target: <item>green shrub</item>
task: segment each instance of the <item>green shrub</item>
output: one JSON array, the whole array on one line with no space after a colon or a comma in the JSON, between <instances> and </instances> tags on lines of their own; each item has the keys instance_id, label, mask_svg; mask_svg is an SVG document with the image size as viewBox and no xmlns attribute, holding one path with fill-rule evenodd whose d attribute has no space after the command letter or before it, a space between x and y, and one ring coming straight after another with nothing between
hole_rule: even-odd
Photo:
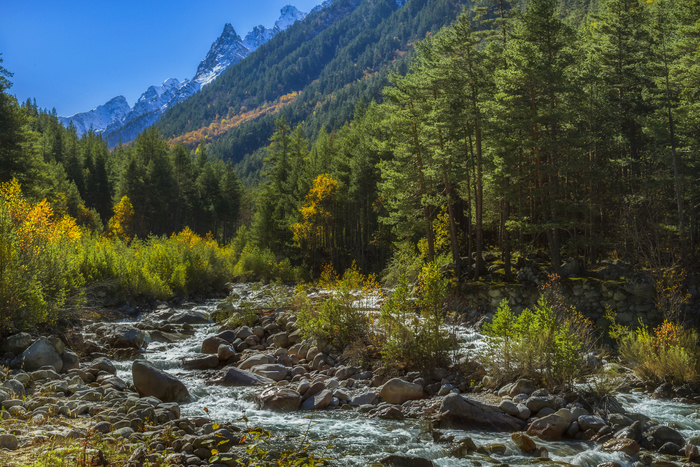
<instances>
[{"instance_id":1,"label":"green shrub","mask_svg":"<svg viewBox=\"0 0 700 467\"><path fill-rule=\"evenodd\" d=\"M643 380L662 380L680 384L687 382L697 381L700 374L700 349L696 346L700 336L696 330L688 328L684 325L666 320L652 331L640 320L636 330L617 324L615 320L615 314L608 310L606 316L611 322L610 335L619 342L619 356L631 365L636 375Z\"/></svg>"},{"instance_id":2,"label":"green shrub","mask_svg":"<svg viewBox=\"0 0 700 467\"><path fill-rule=\"evenodd\" d=\"M379 325L382 336L382 356L389 367L412 369L441 366L447 363L449 351L455 349L456 343L444 327L443 306L449 290L449 282L440 272L435 263L424 266L418 278L417 297L415 301L411 298L411 292L406 278L401 279L393 294L383 302L380 314Z\"/></svg>"},{"instance_id":3,"label":"green shrub","mask_svg":"<svg viewBox=\"0 0 700 467\"><path fill-rule=\"evenodd\" d=\"M346 270L341 279L335 279L331 273L322 277L321 285L331 291L331 296L320 304L316 304L307 300L303 301L298 314L298 326L305 336L326 340L335 344L342 348L357 339L362 339L368 337L370 320L362 305L366 301L371 300L371 296L377 292L377 287L373 276L366 277L361 274L354 263L352 267Z\"/></svg>"},{"instance_id":4,"label":"green shrub","mask_svg":"<svg viewBox=\"0 0 700 467\"><path fill-rule=\"evenodd\" d=\"M569 384L583 372L583 342L587 341L591 332L590 321L585 326L578 323L585 319L573 309L568 313L557 313L542 295L533 309L525 309L516 319L505 298L501 303L491 323L484 326L484 332L489 339L489 353L483 357L482 362L491 375L507 381L518 375L540 380L549 385Z\"/></svg>"}]
</instances>

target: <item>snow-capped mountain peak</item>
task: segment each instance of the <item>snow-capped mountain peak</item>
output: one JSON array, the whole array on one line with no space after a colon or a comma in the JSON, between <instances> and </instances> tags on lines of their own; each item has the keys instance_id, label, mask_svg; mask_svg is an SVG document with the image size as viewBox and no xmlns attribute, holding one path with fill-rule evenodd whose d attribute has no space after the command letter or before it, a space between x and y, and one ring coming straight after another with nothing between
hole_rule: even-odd
<instances>
[{"instance_id":1,"label":"snow-capped mountain peak","mask_svg":"<svg viewBox=\"0 0 700 467\"><path fill-rule=\"evenodd\" d=\"M181 82L173 77L168 79L158 86L150 86L139 98L133 108L129 107L122 95L106 104L90 111L70 117L59 117L66 127L72 120L80 136L91 127L97 132L105 132L110 148L116 145L119 140L126 141L133 140L140 131L156 122L168 108L188 98L210 83L224 72L297 21L303 20L308 15L291 5L287 5L280 10L280 16L271 29L260 25L255 27L242 39L237 33L231 23L226 23L221 34L213 43L204 59L200 62L195 75L190 81L186 79Z\"/></svg>"},{"instance_id":2,"label":"snow-capped mountain peak","mask_svg":"<svg viewBox=\"0 0 700 467\"><path fill-rule=\"evenodd\" d=\"M243 42L243 43L251 52L255 50L263 44L267 42L278 32L274 29L268 29L261 25L259 25L254 27L252 31L247 34Z\"/></svg>"},{"instance_id":3,"label":"snow-capped mountain peak","mask_svg":"<svg viewBox=\"0 0 700 467\"><path fill-rule=\"evenodd\" d=\"M281 15L279 19L275 22L275 27L281 31L285 30L287 28L295 22L303 20L307 14L298 10L295 6L291 5L285 5L280 11Z\"/></svg>"},{"instance_id":4,"label":"snow-capped mountain peak","mask_svg":"<svg viewBox=\"0 0 700 467\"><path fill-rule=\"evenodd\" d=\"M227 22L221 35L212 45L206 57L199 65L195 76L193 80L203 86L210 83L231 65L237 63L248 55L250 51L243 43L242 39L235 31L231 24Z\"/></svg>"},{"instance_id":5,"label":"snow-capped mountain peak","mask_svg":"<svg viewBox=\"0 0 700 467\"><path fill-rule=\"evenodd\" d=\"M72 122L76 129L79 137L86 133L91 128L97 132L104 130L109 125L115 121L119 121L130 111L130 107L124 96L117 96L101 106L98 106L86 112L78 113L68 117L59 117L59 121L66 127Z\"/></svg>"}]
</instances>

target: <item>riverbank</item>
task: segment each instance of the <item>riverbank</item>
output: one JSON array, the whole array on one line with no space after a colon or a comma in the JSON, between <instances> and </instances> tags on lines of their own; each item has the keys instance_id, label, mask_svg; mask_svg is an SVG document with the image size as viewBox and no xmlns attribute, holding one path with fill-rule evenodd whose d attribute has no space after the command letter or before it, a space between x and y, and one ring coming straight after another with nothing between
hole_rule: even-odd
<instances>
[{"instance_id":1,"label":"riverbank","mask_svg":"<svg viewBox=\"0 0 700 467\"><path fill-rule=\"evenodd\" d=\"M625 466L647 461L661 465L682 465L692 458L700 429L697 419L686 416L696 412L693 389L671 404L679 413L654 425L664 409L645 414L645 406L656 401L626 382L623 393L601 405L585 391L551 394L527 381L495 391L472 392L479 382L456 365L427 372L392 373L385 368L365 367L329 344L304 341L295 328L295 316L287 308L271 306L276 297L269 288L242 285L232 291L238 299L168 307L166 303L128 323L85 323L79 331L85 344L77 363L55 338L30 339L30 346L43 347L48 356L55 352L61 361L60 372L54 355L53 370L26 366L2 376L2 441L14 451L0 453L0 460L8 465L62 465L75 465L83 457L95 458L98 466L102 455L113 465L169 464L174 465L235 465L234 458L256 465L248 451L259 431L246 437L247 430L260 426L270 432L270 449L279 456L296 454L328 457L334 465L374 465L385 459L386 465L494 465L561 464L595 466L608 460ZM152 378L167 373L184 387L189 396L177 403L149 396L134 370L143 357L153 364ZM209 319L229 308L238 309L241 301L255 304L263 311L255 321L239 326L222 326ZM463 346L478 350L480 336L465 328L459 330ZM669 389L658 397L681 397L682 388ZM323 291L315 289L307 292L321 296ZM177 399L182 393L164 391ZM392 455L423 459L403 460ZM668 440L679 447L665 446ZM238 312L246 317L244 306Z\"/></svg>"}]
</instances>

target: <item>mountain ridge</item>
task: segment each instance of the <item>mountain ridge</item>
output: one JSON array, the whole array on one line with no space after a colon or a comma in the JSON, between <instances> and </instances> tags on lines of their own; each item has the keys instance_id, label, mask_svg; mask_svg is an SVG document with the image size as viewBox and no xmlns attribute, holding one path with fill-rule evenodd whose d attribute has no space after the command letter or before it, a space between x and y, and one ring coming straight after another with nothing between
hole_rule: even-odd
<instances>
[{"instance_id":1,"label":"mountain ridge","mask_svg":"<svg viewBox=\"0 0 700 467\"><path fill-rule=\"evenodd\" d=\"M123 96L117 96L106 103L86 112L80 112L68 117L59 117L59 121L67 127L73 122L79 137L91 129L106 138L110 147L116 146L119 141L129 141L134 139L138 133L158 120L165 110L190 97L212 82L230 67L239 62L273 37L307 15L291 5L286 5L280 11L280 16L273 27L268 29L261 25L255 26L243 40L230 23L226 23L222 33L212 44L205 58L201 61L193 78L180 81L175 78L168 78L161 85L149 87L139 98L132 108Z\"/></svg>"}]
</instances>

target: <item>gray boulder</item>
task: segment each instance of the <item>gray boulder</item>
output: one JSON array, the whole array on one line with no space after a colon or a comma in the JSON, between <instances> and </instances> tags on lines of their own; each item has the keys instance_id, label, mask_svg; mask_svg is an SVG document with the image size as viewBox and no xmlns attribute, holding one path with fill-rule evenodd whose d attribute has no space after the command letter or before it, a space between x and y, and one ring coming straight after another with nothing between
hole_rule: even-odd
<instances>
[{"instance_id":1,"label":"gray boulder","mask_svg":"<svg viewBox=\"0 0 700 467\"><path fill-rule=\"evenodd\" d=\"M279 389L273 387L265 390L256 397L256 400L259 408L276 412L291 412L299 409L301 402L301 396L297 391L286 388Z\"/></svg>"},{"instance_id":2,"label":"gray boulder","mask_svg":"<svg viewBox=\"0 0 700 467\"><path fill-rule=\"evenodd\" d=\"M18 447L18 442L16 436L12 434L0 434L0 449L16 450Z\"/></svg>"},{"instance_id":3,"label":"gray boulder","mask_svg":"<svg viewBox=\"0 0 700 467\"><path fill-rule=\"evenodd\" d=\"M209 336L202 342L201 353L208 354L217 354L219 346L224 345L228 345L229 342L226 340L217 336Z\"/></svg>"},{"instance_id":4,"label":"gray boulder","mask_svg":"<svg viewBox=\"0 0 700 467\"><path fill-rule=\"evenodd\" d=\"M501 412L496 406L487 406L478 402L465 398L458 394L452 393L444 398L441 404L437 420L440 428L450 429L449 428L472 430L503 431L509 432L520 431L526 426L524 421Z\"/></svg>"},{"instance_id":5,"label":"gray boulder","mask_svg":"<svg viewBox=\"0 0 700 467\"><path fill-rule=\"evenodd\" d=\"M104 337L106 342L114 348L130 348L141 349L147 347L147 334L143 331L129 324L118 324L116 325L110 325Z\"/></svg>"},{"instance_id":6,"label":"gray boulder","mask_svg":"<svg viewBox=\"0 0 700 467\"><path fill-rule=\"evenodd\" d=\"M182 367L187 370L202 370L216 368L219 364L219 358L215 355L208 355L208 356L185 359L182 362Z\"/></svg>"},{"instance_id":7,"label":"gray boulder","mask_svg":"<svg viewBox=\"0 0 700 467\"><path fill-rule=\"evenodd\" d=\"M111 374L116 375L116 368L110 360L105 357L98 357L92 361L89 365L89 369L95 369L105 371Z\"/></svg>"},{"instance_id":8,"label":"gray boulder","mask_svg":"<svg viewBox=\"0 0 700 467\"><path fill-rule=\"evenodd\" d=\"M319 410L327 407L330 405L333 395L333 391L325 389L313 396L306 399L301 405L301 410Z\"/></svg>"},{"instance_id":9,"label":"gray boulder","mask_svg":"<svg viewBox=\"0 0 700 467\"><path fill-rule=\"evenodd\" d=\"M423 388L421 385L407 382L397 378L393 378L386 382L382 387L379 394L385 401L391 404L401 404L409 400L415 400L424 398Z\"/></svg>"},{"instance_id":10,"label":"gray boulder","mask_svg":"<svg viewBox=\"0 0 700 467\"><path fill-rule=\"evenodd\" d=\"M681 434L675 430L667 426L661 425L655 425L647 430L644 434L644 436L651 436L654 440L654 445L657 449L669 442L673 443L679 446L685 446L685 440Z\"/></svg>"},{"instance_id":11,"label":"gray boulder","mask_svg":"<svg viewBox=\"0 0 700 467\"><path fill-rule=\"evenodd\" d=\"M63 368L63 361L48 338L42 336L19 355L13 359L11 366L17 368L21 367L28 372L37 370L44 366L52 366L56 372L60 372Z\"/></svg>"},{"instance_id":12,"label":"gray boulder","mask_svg":"<svg viewBox=\"0 0 700 467\"><path fill-rule=\"evenodd\" d=\"M31 345L32 341L31 336L25 332L20 332L22 333L15 334L6 338L3 343L3 348L6 352L10 352L15 355L19 355Z\"/></svg>"},{"instance_id":13,"label":"gray boulder","mask_svg":"<svg viewBox=\"0 0 700 467\"><path fill-rule=\"evenodd\" d=\"M183 383L173 376L158 368L148 361L142 360L135 360L132 365L132 369L133 383L141 397L153 396L164 402L182 402L189 399L189 392Z\"/></svg>"},{"instance_id":14,"label":"gray boulder","mask_svg":"<svg viewBox=\"0 0 700 467\"><path fill-rule=\"evenodd\" d=\"M258 386L262 385L273 384L275 380L253 373L253 372L229 366L223 369L221 378L216 379L211 381L215 384L218 384L226 386Z\"/></svg>"},{"instance_id":15,"label":"gray boulder","mask_svg":"<svg viewBox=\"0 0 700 467\"><path fill-rule=\"evenodd\" d=\"M561 416L557 414L551 414L534 421L527 429L527 434L531 436L536 436L543 440L552 441L557 441L561 439L569 427L571 422L567 421Z\"/></svg>"},{"instance_id":16,"label":"gray boulder","mask_svg":"<svg viewBox=\"0 0 700 467\"><path fill-rule=\"evenodd\" d=\"M65 349L60 355L63 362L63 371L67 372L72 369L78 369L80 366L80 361L78 356L75 352Z\"/></svg>"},{"instance_id":17,"label":"gray boulder","mask_svg":"<svg viewBox=\"0 0 700 467\"><path fill-rule=\"evenodd\" d=\"M283 365L279 364L264 364L260 365L252 366L251 371L259 375L278 381L284 380L288 373L288 368Z\"/></svg>"}]
</instances>

